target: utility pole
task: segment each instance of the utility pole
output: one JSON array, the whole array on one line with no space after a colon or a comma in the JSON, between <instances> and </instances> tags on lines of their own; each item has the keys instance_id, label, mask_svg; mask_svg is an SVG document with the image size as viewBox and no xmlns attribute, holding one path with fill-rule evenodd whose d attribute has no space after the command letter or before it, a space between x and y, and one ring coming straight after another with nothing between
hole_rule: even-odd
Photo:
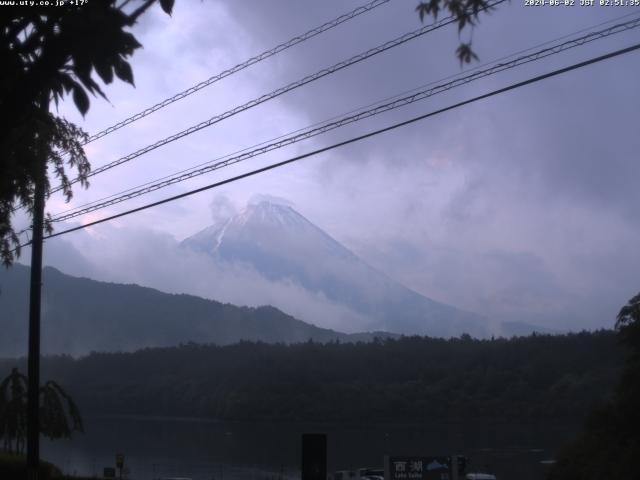
<instances>
[{"instance_id":1,"label":"utility pole","mask_svg":"<svg viewBox=\"0 0 640 480\"><path fill-rule=\"evenodd\" d=\"M27 466L28 480L38 480L39 458L39 396L40 374L40 328L43 238L45 195L45 184L47 165L45 154L42 152L35 181L32 238L31 247L31 252L29 322L28 367L27 429ZM48 102L43 102L42 107L43 111L48 112ZM42 142L41 138L36 141Z\"/></svg>"}]
</instances>

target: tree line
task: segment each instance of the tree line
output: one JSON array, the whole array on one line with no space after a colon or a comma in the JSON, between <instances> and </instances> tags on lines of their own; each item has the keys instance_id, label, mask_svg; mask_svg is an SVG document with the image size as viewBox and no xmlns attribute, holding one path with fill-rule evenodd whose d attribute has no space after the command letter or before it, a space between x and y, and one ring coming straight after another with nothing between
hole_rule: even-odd
<instances>
[{"instance_id":1,"label":"tree line","mask_svg":"<svg viewBox=\"0 0 640 480\"><path fill-rule=\"evenodd\" d=\"M580 418L609 399L621 372L624 356L614 332L603 330L563 335L537 335L507 339L477 340L467 336L447 340L424 337L406 337L362 343L301 343L292 345L245 342L227 346L188 344L166 348L151 348L129 353L96 353L77 359L67 356L44 357L43 373L56 380L73 396L83 413L194 416L231 420L427 422L435 421L570 419ZM23 360L0 360L0 376L14 367L25 368Z\"/></svg>"},{"instance_id":2,"label":"tree line","mask_svg":"<svg viewBox=\"0 0 640 480\"><path fill-rule=\"evenodd\" d=\"M583 430L578 437L559 454L558 460L549 476L549 480L596 480L607 478L622 480L634 480L638 478L638 458L640 458L640 383L640 294L636 294L620 311L617 317L616 328L618 338L625 351L625 361L620 377L608 401L600 405L589 414Z\"/></svg>"}]
</instances>

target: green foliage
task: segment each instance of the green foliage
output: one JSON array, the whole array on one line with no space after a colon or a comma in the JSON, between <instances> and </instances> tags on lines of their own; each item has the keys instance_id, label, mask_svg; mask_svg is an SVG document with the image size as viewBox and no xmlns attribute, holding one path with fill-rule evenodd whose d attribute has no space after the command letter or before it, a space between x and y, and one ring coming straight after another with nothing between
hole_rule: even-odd
<instances>
[{"instance_id":1,"label":"green foliage","mask_svg":"<svg viewBox=\"0 0 640 480\"><path fill-rule=\"evenodd\" d=\"M591 413L583 433L561 453L557 463L549 475L549 480L599 480L603 478L614 478L618 480L633 480L638 478L638 469L637 460L640 456L640 371L640 293L629 301L618 313L616 327L620 341L626 348L628 353L620 381L611 400Z\"/></svg>"},{"instance_id":2,"label":"green foliage","mask_svg":"<svg viewBox=\"0 0 640 480\"><path fill-rule=\"evenodd\" d=\"M82 432L84 431L82 419L78 408L69 395L54 381L48 381L41 389L40 427L42 434L51 439L70 438L73 431Z\"/></svg>"},{"instance_id":3,"label":"green foliage","mask_svg":"<svg viewBox=\"0 0 640 480\"><path fill-rule=\"evenodd\" d=\"M456 54L460 60L461 63L470 63L472 59L477 61L478 59L477 55L473 52L471 48L471 44L461 43L457 49Z\"/></svg>"},{"instance_id":4,"label":"green foliage","mask_svg":"<svg viewBox=\"0 0 640 480\"><path fill-rule=\"evenodd\" d=\"M425 1L420 1L416 8L421 21L424 22L425 16L431 16L436 20L441 11L447 11L457 22L459 35L466 26L470 26L472 30L478 24L480 12L490 13L495 7L488 5L492 2L485 0L429 0ZM477 55L473 52L471 40L468 42L461 42L456 51L456 55L461 64L470 62L478 59Z\"/></svg>"},{"instance_id":5,"label":"green foliage","mask_svg":"<svg viewBox=\"0 0 640 480\"><path fill-rule=\"evenodd\" d=\"M19 453L24 452L27 423L27 378L14 367L9 375L0 384L0 437L3 441L3 447L5 451ZM40 432L51 439L70 438L73 431L83 432L82 420L78 408L71 398L56 382L48 381L40 389Z\"/></svg>"},{"instance_id":6,"label":"green foliage","mask_svg":"<svg viewBox=\"0 0 640 480\"><path fill-rule=\"evenodd\" d=\"M35 180L41 171L43 163L49 165L52 175L60 182L67 200L72 196L71 186L64 168L76 169L82 186L89 186L85 179L91 167L81 146L87 137L82 129L48 112L51 99L57 104L66 95L70 95L79 111L85 116L90 107L90 94L107 98L93 75L94 70L105 85L111 83L114 77L133 85L135 80L128 59L141 45L127 29L133 26L137 19L157 0L145 0L137 9L127 13L123 7L127 1L117 7L116 0L90 1L78 8L57 8L45 7L44 13L36 6L4 7L0 15L0 61L3 71L0 87L0 258L8 267L19 255L19 239L11 223L11 215L15 207L22 206L32 212ZM161 0L161 7L170 15L174 1ZM45 191L49 192L51 186L48 178Z\"/></svg>"},{"instance_id":7,"label":"green foliage","mask_svg":"<svg viewBox=\"0 0 640 480\"><path fill-rule=\"evenodd\" d=\"M11 225L11 216L13 205L18 202L32 212L34 186L33 181L39 158L48 157L50 167L63 186L66 197L71 198L70 182L65 172L65 162L62 152L68 152L67 165L77 168L81 178L85 178L89 170L89 165L80 142L86 140L86 133L71 123L39 108L32 108L30 120L24 120L35 129L25 133L26 124L11 126L2 135L0 166L0 258L7 266L20 252L19 248L16 252L12 252L13 247L19 247L19 238ZM50 189L49 179L46 179L45 188Z\"/></svg>"},{"instance_id":8,"label":"green foliage","mask_svg":"<svg viewBox=\"0 0 640 480\"><path fill-rule=\"evenodd\" d=\"M9 480L27 480L26 458L24 456L4 453L0 452L0 478ZM39 472L38 476L39 480L61 479L64 478L61 471L52 464L41 460L39 466Z\"/></svg>"},{"instance_id":9,"label":"green foliage","mask_svg":"<svg viewBox=\"0 0 640 480\"><path fill-rule=\"evenodd\" d=\"M573 420L584 417L590 410L606 401L619 374L622 356L612 331L556 336L539 335L506 340L442 339L411 337L367 343L307 342L291 345L244 342L225 347L188 344L179 347L147 349L132 353L94 353L77 361L70 357L50 357L43 360L43 368L49 376L60 378L86 410L95 413L190 416L199 416L228 420L424 422L493 420L498 421Z\"/></svg>"},{"instance_id":10,"label":"green foliage","mask_svg":"<svg viewBox=\"0 0 640 480\"><path fill-rule=\"evenodd\" d=\"M629 350L631 355L630 361L635 362L640 362L640 293L631 299L620 311L617 317L616 328L619 332L619 336L621 340Z\"/></svg>"},{"instance_id":11,"label":"green foliage","mask_svg":"<svg viewBox=\"0 0 640 480\"><path fill-rule=\"evenodd\" d=\"M19 373L17 369L13 368L11 374L0 383L0 437L3 441L3 447L5 451L20 453L24 448L24 444L26 436L27 380L25 376Z\"/></svg>"}]
</instances>

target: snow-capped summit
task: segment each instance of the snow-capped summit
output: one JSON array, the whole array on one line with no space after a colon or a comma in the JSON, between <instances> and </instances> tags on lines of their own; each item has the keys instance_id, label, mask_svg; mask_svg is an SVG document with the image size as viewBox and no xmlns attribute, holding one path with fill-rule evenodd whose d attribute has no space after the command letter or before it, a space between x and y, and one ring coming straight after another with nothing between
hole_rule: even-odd
<instances>
[{"instance_id":1,"label":"snow-capped summit","mask_svg":"<svg viewBox=\"0 0 640 480\"><path fill-rule=\"evenodd\" d=\"M306 256L314 245L324 250L331 250L334 255L345 256L354 256L353 254L291 207L269 200L264 200L257 203L250 203L236 215L221 221L184 240L182 245L192 249L213 254L224 260L230 260L229 256L242 244L246 247L260 246L264 249L272 250L271 254L279 254L286 248L289 256L296 253L301 253ZM300 252L301 243L306 241L312 241Z\"/></svg>"},{"instance_id":2,"label":"snow-capped summit","mask_svg":"<svg viewBox=\"0 0 640 480\"><path fill-rule=\"evenodd\" d=\"M291 207L291 206L280 204L269 200L265 200L258 203L251 203L236 217L240 223L245 223L250 221L274 224L289 227L296 227L300 228L306 225L312 225L309 221Z\"/></svg>"},{"instance_id":3,"label":"snow-capped summit","mask_svg":"<svg viewBox=\"0 0 640 480\"><path fill-rule=\"evenodd\" d=\"M244 210L205 229L182 242L182 247L209 254L217 261L226 264L249 266L270 282L286 282L300 287L356 314L367 319L369 329L412 334L426 334L436 336L454 336L465 332L477 336L487 335L486 320L481 317L429 299L409 289L376 270L307 219L292 207L269 199L248 204Z\"/></svg>"}]
</instances>

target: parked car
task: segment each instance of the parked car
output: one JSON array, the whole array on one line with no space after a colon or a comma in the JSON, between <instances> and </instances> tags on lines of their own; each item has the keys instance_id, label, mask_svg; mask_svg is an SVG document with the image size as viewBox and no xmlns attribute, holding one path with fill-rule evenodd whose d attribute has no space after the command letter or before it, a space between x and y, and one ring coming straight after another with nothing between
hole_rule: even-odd
<instances>
[{"instance_id":1,"label":"parked car","mask_svg":"<svg viewBox=\"0 0 640 480\"><path fill-rule=\"evenodd\" d=\"M465 476L465 480L497 480L495 475L486 473L467 473Z\"/></svg>"}]
</instances>

